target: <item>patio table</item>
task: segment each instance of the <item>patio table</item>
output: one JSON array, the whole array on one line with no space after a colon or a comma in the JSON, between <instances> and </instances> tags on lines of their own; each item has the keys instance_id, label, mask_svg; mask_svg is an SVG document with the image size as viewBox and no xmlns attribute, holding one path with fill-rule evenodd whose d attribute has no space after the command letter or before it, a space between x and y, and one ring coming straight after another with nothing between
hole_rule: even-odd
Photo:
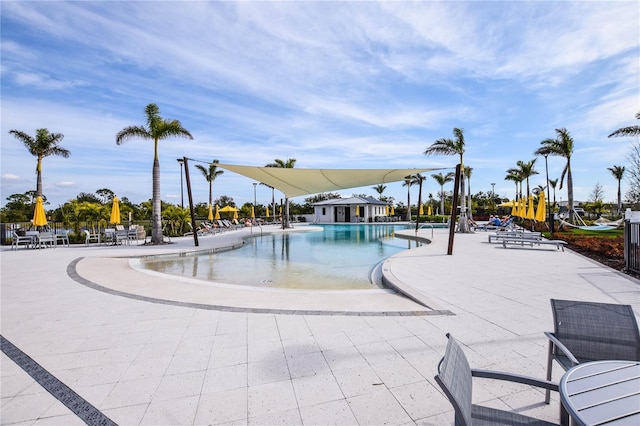
<instances>
[{"instance_id":1,"label":"patio table","mask_svg":"<svg viewBox=\"0 0 640 426\"><path fill-rule=\"evenodd\" d=\"M559 389L561 403L575 423L579 425L601 425L605 424L636 425L640 424L640 362L634 361L608 360L583 363L568 370L561 379Z\"/></svg>"}]
</instances>

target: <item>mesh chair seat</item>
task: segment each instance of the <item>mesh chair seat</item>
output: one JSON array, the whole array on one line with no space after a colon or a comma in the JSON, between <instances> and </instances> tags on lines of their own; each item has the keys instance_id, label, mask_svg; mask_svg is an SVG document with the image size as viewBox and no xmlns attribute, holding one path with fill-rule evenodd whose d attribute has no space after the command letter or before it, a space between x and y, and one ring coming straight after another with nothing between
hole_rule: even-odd
<instances>
[{"instance_id":1,"label":"mesh chair seat","mask_svg":"<svg viewBox=\"0 0 640 426\"><path fill-rule=\"evenodd\" d=\"M551 380L553 360L557 361L565 371L582 362L602 360L623 360L640 361L640 334L632 306L627 305L551 299L551 303L554 321L554 333L546 333L550 339L547 364L547 380ZM546 392L545 402L549 402L549 392Z\"/></svg>"},{"instance_id":2,"label":"mesh chair seat","mask_svg":"<svg viewBox=\"0 0 640 426\"><path fill-rule=\"evenodd\" d=\"M473 405L471 414L473 426L497 426L501 425L510 426L528 425L535 426L544 426L555 425L557 424L519 414L515 412L511 412L477 405Z\"/></svg>"}]
</instances>

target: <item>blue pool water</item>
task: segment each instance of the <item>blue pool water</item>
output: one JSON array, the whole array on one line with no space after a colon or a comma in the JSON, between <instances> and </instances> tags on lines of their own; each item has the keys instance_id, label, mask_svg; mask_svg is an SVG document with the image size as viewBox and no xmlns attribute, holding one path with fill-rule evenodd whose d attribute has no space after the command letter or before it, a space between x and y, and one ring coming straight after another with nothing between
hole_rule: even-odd
<instances>
[{"instance_id":1,"label":"blue pool water","mask_svg":"<svg viewBox=\"0 0 640 426\"><path fill-rule=\"evenodd\" d=\"M359 289L376 288L370 279L373 268L389 256L416 246L416 242L393 237L396 229L407 229L403 226L387 224L379 225L320 225L323 231L270 234L247 239L246 245L241 248L219 253L169 258L165 257L142 259L142 267L156 271L228 284L276 288L316 289Z\"/></svg>"}]
</instances>

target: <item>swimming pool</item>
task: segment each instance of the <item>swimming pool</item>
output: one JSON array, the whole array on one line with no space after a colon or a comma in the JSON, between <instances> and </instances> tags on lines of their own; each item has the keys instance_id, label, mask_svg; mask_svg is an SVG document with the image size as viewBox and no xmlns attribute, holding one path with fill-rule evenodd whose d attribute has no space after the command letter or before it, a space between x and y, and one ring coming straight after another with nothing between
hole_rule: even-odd
<instances>
[{"instance_id":1,"label":"swimming pool","mask_svg":"<svg viewBox=\"0 0 640 426\"><path fill-rule=\"evenodd\" d=\"M217 253L202 253L191 256L148 258L141 259L141 267L159 272L222 283L271 288L320 289L325 290L377 288L379 283L373 283L371 279L373 269L386 258L403 250L418 246L417 242L394 237L395 230L407 228L401 225L383 224L345 224L341 225L318 225L322 231L267 234L247 239L243 248Z\"/></svg>"}]
</instances>

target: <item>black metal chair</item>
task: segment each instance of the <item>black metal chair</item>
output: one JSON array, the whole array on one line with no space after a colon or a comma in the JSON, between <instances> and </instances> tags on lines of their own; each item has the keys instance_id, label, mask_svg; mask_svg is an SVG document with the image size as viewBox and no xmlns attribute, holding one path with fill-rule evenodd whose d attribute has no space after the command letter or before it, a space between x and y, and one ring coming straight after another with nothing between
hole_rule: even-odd
<instances>
[{"instance_id":1,"label":"black metal chair","mask_svg":"<svg viewBox=\"0 0 640 426\"><path fill-rule=\"evenodd\" d=\"M471 369L459 343L447 333L448 342L445 354L438 366L438 375L434 377L455 409L455 426L480 425L551 425L555 424L516 413L472 404L472 377L493 379L510 381L551 390L558 391L558 384L530 377L495 371Z\"/></svg>"},{"instance_id":2,"label":"black metal chair","mask_svg":"<svg viewBox=\"0 0 640 426\"><path fill-rule=\"evenodd\" d=\"M556 360L565 371L583 362L602 360L640 360L640 334L635 316L631 306L626 305L551 299L551 303L554 321L554 332L544 332L549 339L547 370L547 380L551 380L553 360ZM550 394L547 390L544 401L549 404Z\"/></svg>"}]
</instances>

